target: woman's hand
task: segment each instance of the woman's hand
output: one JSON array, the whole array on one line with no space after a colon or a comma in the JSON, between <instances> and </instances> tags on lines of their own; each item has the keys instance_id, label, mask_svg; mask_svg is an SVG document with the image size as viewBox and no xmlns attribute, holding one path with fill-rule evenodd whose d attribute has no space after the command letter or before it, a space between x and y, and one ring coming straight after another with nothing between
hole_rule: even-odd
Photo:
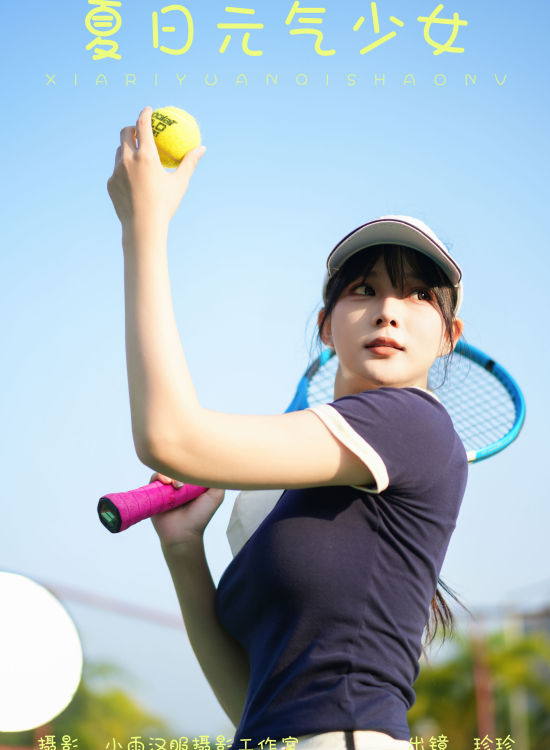
<instances>
[{"instance_id":1,"label":"woman's hand","mask_svg":"<svg viewBox=\"0 0 550 750\"><path fill-rule=\"evenodd\" d=\"M114 170L107 183L107 189L117 214L123 226L130 226L137 221L141 224L150 220L156 225L167 226L175 212L188 186L190 179L199 160L207 149L203 146L197 147L188 152L174 172L169 172L162 166L153 135L151 121L152 107L146 107L140 113L135 128L131 126L125 127L120 131L121 144L116 151Z\"/></svg>"},{"instance_id":2,"label":"woman's hand","mask_svg":"<svg viewBox=\"0 0 550 750\"><path fill-rule=\"evenodd\" d=\"M154 515L151 519L165 551L176 551L180 548L184 548L187 543L201 541L206 527L223 500L226 490L211 488L194 499L173 509ZM149 482L157 480L167 484L172 483L176 488L183 484L159 473L154 473Z\"/></svg>"}]
</instances>

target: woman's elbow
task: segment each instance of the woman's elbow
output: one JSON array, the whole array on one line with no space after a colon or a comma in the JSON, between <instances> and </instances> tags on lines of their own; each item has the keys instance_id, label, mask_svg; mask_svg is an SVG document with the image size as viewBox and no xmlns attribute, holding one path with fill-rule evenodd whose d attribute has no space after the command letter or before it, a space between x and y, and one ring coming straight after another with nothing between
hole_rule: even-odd
<instances>
[{"instance_id":1,"label":"woman's elbow","mask_svg":"<svg viewBox=\"0 0 550 750\"><path fill-rule=\"evenodd\" d=\"M176 446L173 441L166 439L156 439L146 438L138 439L134 436L134 444L136 453L140 461L153 470L175 479L187 480L188 469L185 458L185 450L180 446Z\"/></svg>"},{"instance_id":2,"label":"woman's elbow","mask_svg":"<svg viewBox=\"0 0 550 750\"><path fill-rule=\"evenodd\" d=\"M133 439L135 451L138 458L143 464L152 468L153 458L151 448L149 442L140 437L137 437L134 433Z\"/></svg>"}]
</instances>

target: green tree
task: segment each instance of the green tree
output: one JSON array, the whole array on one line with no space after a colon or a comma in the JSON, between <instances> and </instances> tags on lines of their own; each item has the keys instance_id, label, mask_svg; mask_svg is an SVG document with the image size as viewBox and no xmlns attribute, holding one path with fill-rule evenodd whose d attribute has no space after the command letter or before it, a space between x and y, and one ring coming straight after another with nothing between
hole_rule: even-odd
<instances>
[{"instance_id":1,"label":"green tree","mask_svg":"<svg viewBox=\"0 0 550 750\"><path fill-rule=\"evenodd\" d=\"M112 684L113 679L121 676L122 672L119 668L105 664L97 665L85 664L82 679L73 699L67 708L51 722L51 733L56 736L57 747L60 748L62 736L67 735L77 740L78 750L102 750L115 739L125 748L131 737L141 736L147 748L149 737L169 737L169 728L164 721L143 709L122 687ZM27 747L33 747L33 731L14 733L0 733L0 748L4 745Z\"/></svg>"},{"instance_id":2,"label":"green tree","mask_svg":"<svg viewBox=\"0 0 550 750\"><path fill-rule=\"evenodd\" d=\"M547 750L550 746L550 682L549 678L550 656L550 637L541 631L511 637L504 631L495 631L484 638L484 656L491 678L496 736L504 738L509 734L513 737L514 720L511 709L515 696L521 693L527 697L527 727L530 750ZM477 720L474 653L471 637L458 630L453 639L453 652L448 658L438 663L429 661L423 664L415 688L417 699L409 714L412 735L424 736L426 742L426 731L435 736L443 734L449 738L449 750L457 748L466 750L473 747L473 738L479 735Z\"/></svg>"}]
</instances>

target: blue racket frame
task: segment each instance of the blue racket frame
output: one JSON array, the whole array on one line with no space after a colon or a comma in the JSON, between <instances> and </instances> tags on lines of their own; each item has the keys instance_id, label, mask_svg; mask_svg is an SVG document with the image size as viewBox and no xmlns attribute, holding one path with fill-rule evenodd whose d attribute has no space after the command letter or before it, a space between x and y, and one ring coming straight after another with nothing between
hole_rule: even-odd
<instances>
[{"instance_id":1,"label":"blue racket frame","mask_svg":"<svg viewBox=\"0 0 550 750\"><path fill-rule=\"evenodd\" d=\"M477 462L492 456L501 451L516 439L525 421L526 410L525 399L517 382L500 364L476 347L459 339L455 351L460 354L475 362L496 377L508 392L514 404L515 410L515 421L508 433L500 439L477 451L468 451L468 462Z\"/></svg>"}]
</instances>

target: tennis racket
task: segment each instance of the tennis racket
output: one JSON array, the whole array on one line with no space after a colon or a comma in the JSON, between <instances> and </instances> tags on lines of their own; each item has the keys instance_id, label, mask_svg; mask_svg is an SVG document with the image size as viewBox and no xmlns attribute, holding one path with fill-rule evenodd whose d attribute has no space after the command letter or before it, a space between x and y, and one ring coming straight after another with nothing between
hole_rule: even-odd
<instances>
[{"instance_id":1,"label":"tennis racket","mask_svg":"<svg viewBox=\"0 0 550 750\"><path fill-rule=\"evenodd\" d=\"M463 443L470 463L485 459L501 451L517 438L525 420L525 400L517 383L503 367L479 349L460 340L455 349L448 375L444 377L444 361L438 359L429 372L428 387L446 408ZM98 511L101 522L112 532L121 531L143 519L191 500L206 490L202 487L187 484L178 489L160 482L154 482L146 486L126 492L107 495L99 500ZM333 349L325 349L317 359L309 366L299 382L293 399L286 412L301 410L334 400L334 384L338 361Z\"/></svg>"}]
</instances>

